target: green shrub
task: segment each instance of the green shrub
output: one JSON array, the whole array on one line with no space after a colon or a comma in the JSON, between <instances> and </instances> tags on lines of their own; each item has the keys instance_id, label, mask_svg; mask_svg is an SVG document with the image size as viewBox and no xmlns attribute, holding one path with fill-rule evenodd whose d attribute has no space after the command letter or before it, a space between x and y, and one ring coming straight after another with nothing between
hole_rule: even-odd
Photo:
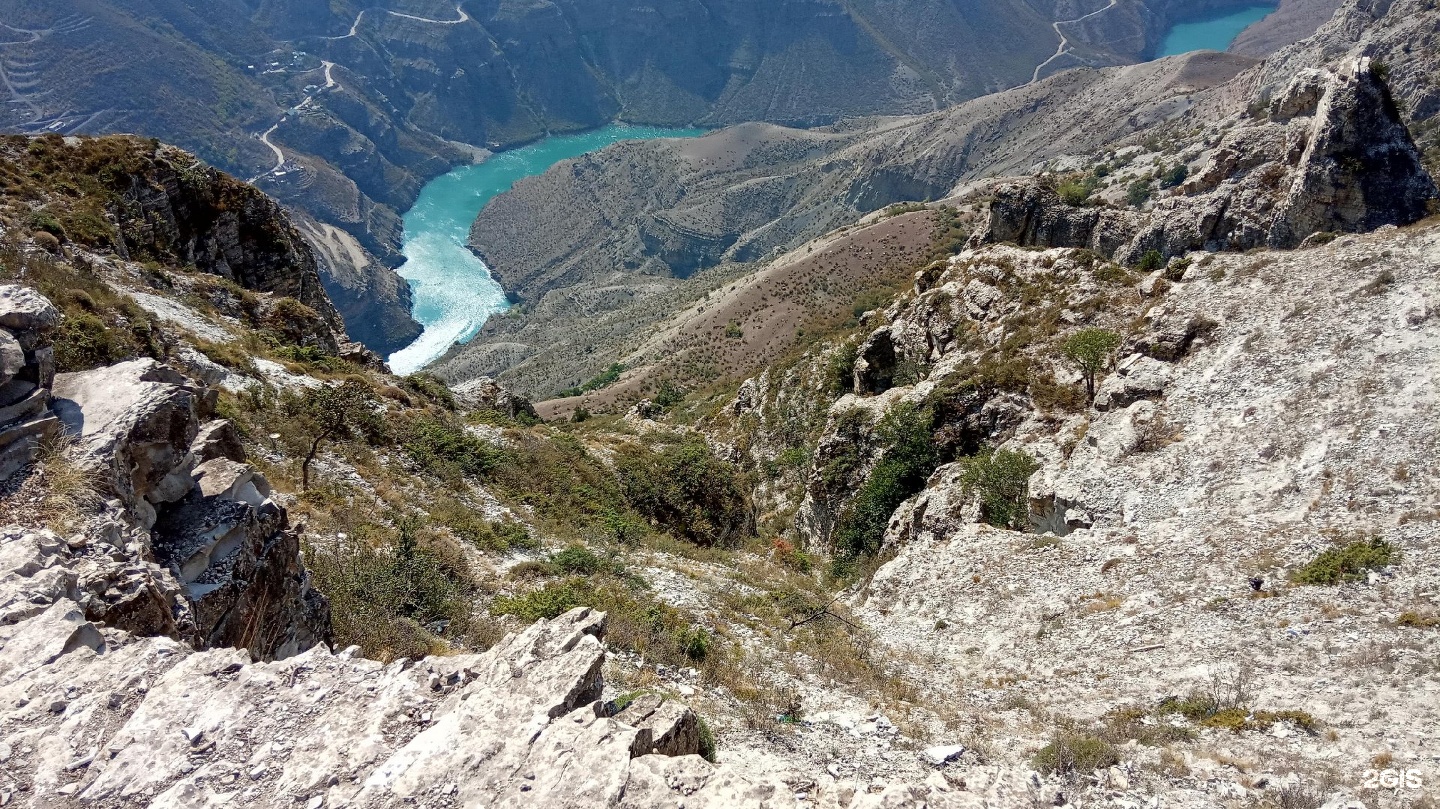
<instances>
[{"instance_id":1,"label":"green shrub","mask_svg":"<svg viewBox=\"0 0 1440 809\"><path fill-rule=\"evenodd\" d=\"M826 377L829 382L832 393L838 396L854 391L854 367L857 360L859 347L856 341L848 341L841 344L828 360L826 367Z\"/></svg>"},{"instance_id":2,"label":"green shrub","mask_svg":"<svg viewBox=\"0 0 1440 809\"><path fill-rule=\"evenodd\" d=\"M114 363L130 357L133 345L120 333L108 327L99 317L89 314L69 315L63 320L55 337L55 354L57 369L63 372L86 370Z\"/></svg>"},{"instance_id":3,"label":"green shrub","mask_svg":"<svg viewBox=\"0 0 1440 809\"><path fill-rule=\"evenodd\" d=\"M638 512L677 536L702 545L728 545L748 529L748 505L739 480L739 469L717 457L703 439L691 436L655 450L639 445L628 446L617 452L615 463L621 489L627 502Z\"/></svg>"},{"instance_id":4,"label":"green shrub","mask_svg":"<svg viewBox=\"0 0 1440 809\"><path fill-rule=\"evenodd\" d=\"M474 587L462 558L451 556L418 536L416 523L402 521L397 537L387 529L365 527L355 536L318 543L308 541L305 550L306 563L317 587L329 598L336 641L340 646L359 645L366 656L386 661L401 657L418 657L441 650L436 635L461 636L469 623Z\"/></svg>"},{"instance_id":5,"label":"green shrub","mask_svg":"<svg viewBox=\"0 0 1440 809\"><path fill-rule=\"evenodd\" d=\"M695 627L684 632L680 638L681 649L686 657L691 661L697 663L704 662L709 655L711 648L711 640L708 631L701 627Z\"/></svg>"},{"instance_id":6,"label":"green shrub","mask_svg":"<svg viewBox=\"0 0 1440 809\"><path fill-rule=\"evenodd\" d=\"M65 232L58 218L48 210L42 208L31 212L27 215L25 223L30 230L48 233L60 239L65 239Z\"/></svg>"},{"instance_id":7,"label":"green shrub","mask_svg":"<svg viewBox=\"0 0 1440 809\"><path fill-rule=\"evenodd\" d=\"M1375 536L1368 540L1355 541L1340 547L1331 548L1324 551L1294 574L1293 579L1296 583L1304 585L1335 585L1344 582L1363 582L1367 580L1369 571L1381 569L1399 561L1399 551L1391 544Z\"/></svg>"},{"instance_id":8,"label":"green shrub","mask_svg":"<svg viewBox=\"0 0 1440 809\"><path fill-rule=\"evenodd\" d=\"M717 744L712 730L707 722L702 718L697 718L699 737L699 755L707 761L718 764L717 753Z\"/></svg>"},{"instance_id":9,"label":"green shrub","mask_svg":"<svg viewBox=\"0 0 1440 809\"><path fill-rule=\"evenodd\" d=\"M686 392L669 379L664 379L660 384L652 400L654 404L662 408L668 409L684 401Z\"/></svg>"},{"instance_id":10,"label":"green shrub","mask_svg":"<svg viewBox=\"0 0 1440 809\"><path fill-rule=\"evenodd\" d=\"M1169 189L1181 185L1188 177L1189 168L1185 164L1181 163L1162 173L1159 179L1159 184L1161 188Z\"/></svg>"},{"instance_id":11,"label":"green shrub","mask_svg":"<svg viewBox=\"0 0 1440 809\"><path fill-rule=\"evenodd\" d=\"M1035 769L1046 774L1068 773L1085 774L1115 766L1120 762L1118 749L1111 743L1095 736L1064 732L1054 737L1052 741L1034 755L1032 762Z\"/></svg>"},{"instance_id":12,"label":"green shrub","mask_svg":"<svg viewBox=\"0 0 1440 809\"><path fill-rule=\"evenodd\" d=\"M413 420L404 428L402 448L427 472L446 479L454 479L465 475L482 476L493 470L504 455L500 449L466 431L462 424L428 417L420 417Z\"/></svg>"},{"instance_id":13,"label":"green shrub","mask_svg":"<svg viewBox=\"0 0 1440 809\"><path fill-rule=\"evenodd\" d=\"M1435 616L1423 614L1413 611L1406 611L1399 616L1396 621L1397 625L1403 627L1423 629L1440 626L1440 619Z\"/></svg>"},{"instance_id":14,"label":"green shrub","mask_svg":"<svg viewBox=\"0 0 1440 809\"><path fill-rule=\"evenodd\" d=\"M1106 262L1093 269L1092 274L1096 280L1102 283L1114 285L1129 283L1131 279L1130 273L1123 267L1114 263Z\"/></svg>"},{"instance_id":15,"label":"green shrub","mask_svg":"<svg viewBox=\"0 0 1440 809\"><path fill-rule=\"evenodd\" d=\"M1072 180L1060 184L1056 190L1058 195L1065 204L1075 207L1083 207L1088 205L1090 196L1094 188L1083 181Z\"/></svg>"},{"instance_id":16,"label":"green shrub","mask_svg":"<svg viewBox=\"0 0 1440 809\"><path fill-rule=\"evenodd\" d=\"M1183 698L1171 697L1160 702L1151 713L1157 718L1177 714L1204 727L1228 730L1237 733L1244 731L1267 732L1276 722L1287 721L1308 733L1314 733L1320 722L1307 712L1295 710L1268 711L1251 709L1246 705L1247 696L1237 684L1236 690L1227 693L1221 689L1195 690Z\"/></svg>"},{"instance_id":17,"label":"green shrub","mask_svg":"<svg viewBox=\"0 0 1440 809\"><path fill-rule=\"evenodd\" d=\"M994 527L1022 530L1027 526L1029 509L1028 502L1028 479L1040 465L1032 458L1023 453L1006 450L986 451L960 461L963 468L962 483L969 490L979 494L983 519Z\"/></svg>"},{"instance_id":18,"label":"green shrub","mask_svg":"<svg viewBox=\"0 0 1440 809\"><path fill-rule=\"evenodd\" d=\"M524 622L529 623L542 619L552 619L582 605L580 594L568 583L553 583L539 590L515 596L497 596L490 610L495 616L512 615Z\"/></svg>"},{"instance_id":19,"label":"green shrub","mask_svg":"<svg viewBox=\"0 0 1440 809\"><path fill-rule=\"evenodd\" d=\"M1142 272L1151 272L1162 268L1165 264L1165 260L1163 255L1159 250L1152 249L1145 252L1136 264L1136 269Z\"/></svg>"},{"instance_id":20,"label":"green shrub","mask_svg":"<svg viewBox=\"0 0 1440 809\"><path fill-rule=\"evenodd\" d=\"M1061 345L1061 354L1080 370L1086 384L1087 400L1093 402L1095 395L1095 384L1097 374L1109 365L1112 355L1122 342L1119 334L1110 330L1095 328L1087 328L1076 332L1068 337Z\"/></svg>"},{"instance_id":21,"label":"green shrub","mask_svg":"<svg viewBox=\"0 0 1440 809\"><path fill-rule=\"evenodd\" d=\"M623 363L614 363L605 370L582 385L569 388L558 393L558 398L568 398L601 389L619 380L626 368Z\"/></svg>"},{"instance_id":22,"label":"green shrub","mask_svg":"<svg viewBox=\"0 0 1440 809\"><path fill-rule=\"evenodd\" d=\"M515 520L505 519L488 523L493 535L505 544L501 549L515 548L533 550L540 548L540 541L533 536L525 524Z\"/></svg>"},{"instance_id":23,"label":"green shrub","mask_svg":"<svg viewBox=\"0 0 1440 809\"><path fill-rule=\"evenodd\" d=\"M383 432L383 427L376 409L377 403L369 388L360 381L348 380L339 386L324 385L308 390L298 396L291 395L284 403L285 410L299 428L309 446L301 464L302 489L308 489L310 467L324 443L333 440L347 440L361 435L374 442Z\"/></svg>"},{"instance_id":24,"label":"green shrub","mask_svg":"<svg viewBox=\"0 0 1440 809\"><path fill-rule=\"evenodd\" d=\"M899 505L921 489L939 461L932 435L934 415L931 409L904 403L895 407L880 420L875 429L876 439L884 448L881 458L839 517L833 540L837 557L843 563L878 552L891 516Z\"/></svg>"},{"instance_id":25,"label":"green shrub","mask_svg":"<svg viewBox=\"0 0 1440 809\"><path fill-rule=\"evenodd\" d=\"M451 498L438 497L427 510L432 523L446 527L458 538L480 549L502 553L517 549L537 549L540 543L533 538L524 524L513 520L488 521L482 513Z\"/></svg>"},{"instance_id":26,"label":"green shrub","mask_svg":"<svg viewBox=\"0 0 1440 809\"><path fill-rule=\"evenodd\" d=\"M283 345L274 349L276 356L286 361L333 373L341 370L345 367L345 363L337 357L327 354L321 349L315 346L295 345Z\"/></svg>"},{"instance_id":27,"label":"green shrub","mask_svg":"<svg viewBox=\"0 0 1440 809\"><path fill-rule=\"evenodd\" d=\"M223 342L214 342L197 338L194 342L194 347L213 362L225 367L253 376L259 376L252 354L246 350L237 341Z\"/></svg>"},{"instance_id":28,"label":"green shrub","mask_svg":"<svg viewBox=\"0 0 1440 809\"><path fill-rule=\"evenodd\" d=\"M453 394L442 380L429 372L418 372L405 377L402 381L403 388L420 395L447 410L454 411L457 407L457 402Z\"/></svg>"},{"instance_id":29,"label":"green shrub","mask_svg":"<svg viewBox=\"0 0 1440 809\"><path fill-rule=\"evenodd\" d=\"M1149 181L1142 179L1137 179L1128 185L1125 199L1127 204L1133 207L1139 207L1148 202L1152 194Z\"/></svg>"},{"instance_id":30,"label":"green shrub","mask_svg":"<svg viewBox=\"0 0 1440 809\"><path fill-rule=\"evenodd\" d=\"M549 560L550 565L560 573L587 576L601 573L618 572L618 566L611 561L601 557L583 546L576 544L568 547L552 555Z\"/></svg>"}]
</instances>

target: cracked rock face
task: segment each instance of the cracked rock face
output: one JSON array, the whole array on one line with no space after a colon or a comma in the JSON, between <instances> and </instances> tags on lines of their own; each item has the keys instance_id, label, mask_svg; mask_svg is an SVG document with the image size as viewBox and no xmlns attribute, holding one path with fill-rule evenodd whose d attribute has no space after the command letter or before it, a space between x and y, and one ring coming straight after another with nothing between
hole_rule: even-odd
<instances>
[{"instance_id":1,"label":"cracked rock face","mask_svg":"<svg viewBox=\"0 0 1440 809\"><path fill-rule=\"evenodd\" d=\"M997 188L986 228L972 237L971 247L1004 241L1029 246L1088 248L1133 266L1149 250L1170 258L1192 250L1241 251L1257 247L1295 248L1312 234L1368 231L1387 224L1406 225L1423 218L1438 192L1377 68L1365 56L1345 60L1335 71L1313 69L1302 71L1260 112L1234 117L1213 132L1220 142L1194 166L1189 180L1147 210L1071 206L1063 202L1053 188L1037 180L1009 182Z\"/></svg>"},{"instance_id":2,"label":"cracked rock face","mask_svg":"<svg viewBox=\"0 0 1440 809\"><path fill-rule=\"evenodd\" d=\"M0 629L0 751L6 756L0 791L16 806L199 806L221 801L234 806L268 807L282 805L385 807L412 802L451 806L723 806L747 799L760 806L794 803L784 784L753 784L695 756L694 715L682 707L640 705L611 718L600 701L605 615L581 608L511 636L484 654L385 664L319 648L281 661L257 664L235 649L200 652L166 638L140 638L91 623L61 589L52 607ZM0 533L0 555L7 567L0 581L0 599L12 600L46 571L75 563L74 554L50 535ZM15 551L39 543L53 549L43 564L12 567Z\"/></svg>"},{"instance_id":3,"label":"cracked rock face","mask_svg":"<svg viewBox=\"0 0 1440 809\"><path fill-rule=\"evenodd\" d=\"M55 434L60 422L49 411L51 387L54 376L54 363L51 336L60 319L60 313L47 299L31 288L13 285L0 285L0 484L33 461L43 441Z\"/></svg>"}]
</instances>

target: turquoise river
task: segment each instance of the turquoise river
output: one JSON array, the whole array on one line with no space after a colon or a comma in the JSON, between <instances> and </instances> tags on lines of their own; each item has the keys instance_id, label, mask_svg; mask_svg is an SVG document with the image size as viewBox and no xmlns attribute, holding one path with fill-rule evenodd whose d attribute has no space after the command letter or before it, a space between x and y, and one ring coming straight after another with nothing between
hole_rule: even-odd
<instances>
[{"instance_id":1,"label":"turquoise river","mask_svg":"<svg viewBox=\"0 0 1440 809\"><path fill-rule=\"evenodd\" d=\"M426 184L414 206L404 216L403 264L398 272L410 282L414 297L413 315L425 328L424 333L412 344L388 357L392 369L399 374L412 373L444 353L453 343L469 341L491 315L507 308L507 298L482 261L466 247L471 225L487 203L525 177L540 174L557 163L621 141L674 137L692 137L704 134L704 130L614 125L585 133L549 137L526 146L493 155L481 163L456 169Z\"/></svg>"},{"instance_id":2,"label":"turquoise river","mask_svg":"<svg viewBox=\"0 0 1440 809\"><path fill-rule=\"evenodd\" d=\"M1226 51L1242 31L1274 11L1276 5L1253 5L1235 10L1229 10L1211 18L1178 24L1172 27L1157 52L1157 57L1171 56L1198 50Z\"/></svg>"}]
</instances>

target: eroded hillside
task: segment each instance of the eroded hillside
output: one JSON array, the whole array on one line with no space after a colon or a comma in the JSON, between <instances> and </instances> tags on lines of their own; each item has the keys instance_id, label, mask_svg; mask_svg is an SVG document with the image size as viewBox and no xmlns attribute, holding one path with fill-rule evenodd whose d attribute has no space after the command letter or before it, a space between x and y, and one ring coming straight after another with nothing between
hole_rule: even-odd
<instances>
[{"instance_id":1,"label":"eroded hillside","mask_svg":"<svg viewBox=\"0 0 1440 809\"><path fill-rule=\"evenodd\" d=\"M11 140L0 211L0 805L25 806L394 806L1127 806L1424 807L1433 801L1440 614L1434 560L1440 491L1435 465L1440 235L1424 140L1402 115L1429 97L1423 78L1367 56L1434 18L1418 6L1399 19L1342 13L1365 45L1271 83L1263 65L1192 98L1193 127L1157 130L1153 143L1109 142L1038 175L973 183L941 205L910 204L796 247L757 274L702 287L576 397L535 407L490 379L399 378L346 337L316 280L315 256L278 205L177 150L133 138ZM1382 786L1380 770L1415 771L1418 786ZM1132 69L1184 74L1196 61Z\"/></svg>"}]
</instances>

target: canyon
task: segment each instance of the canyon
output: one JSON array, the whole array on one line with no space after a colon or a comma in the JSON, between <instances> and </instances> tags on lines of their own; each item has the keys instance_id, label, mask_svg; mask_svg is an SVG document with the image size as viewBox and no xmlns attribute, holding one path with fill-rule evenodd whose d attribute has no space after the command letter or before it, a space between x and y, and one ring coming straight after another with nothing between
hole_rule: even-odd
<instances>
[{"instance_id":1,"label":"canyon","mask_svg":"<svg viewBox=\"0 0 1440 809\"><path fill-rule=\"evenodd\" d=\"M624 143L561 163L494 198L467 237L516 304L430 370L398 375L353 333L329 263L365 247L338 224L286 205L182 149L142 136L0 136L0 806L690 806L831 807L1210 806L1419 809L1433 802L1440 618L1437 371L1440 367L1439 11L1431 0L1347 0L1319 30L1264 57L1209 52L1033 76L1057 46L1054 36L1011 88L936 110L835 121L746 122L701 137ZM547 12L578 26L594 6L427 3L387 9L233 2L214 13L252 20L225 37L280 30L358 49L376 29L463 31ZM355 75L328 54L295 102L340 103ZM281 128L253 145L260 170L304 161ZM1043 30L1096 9L1035 16Z\"/></svg>"}]
</instances>

